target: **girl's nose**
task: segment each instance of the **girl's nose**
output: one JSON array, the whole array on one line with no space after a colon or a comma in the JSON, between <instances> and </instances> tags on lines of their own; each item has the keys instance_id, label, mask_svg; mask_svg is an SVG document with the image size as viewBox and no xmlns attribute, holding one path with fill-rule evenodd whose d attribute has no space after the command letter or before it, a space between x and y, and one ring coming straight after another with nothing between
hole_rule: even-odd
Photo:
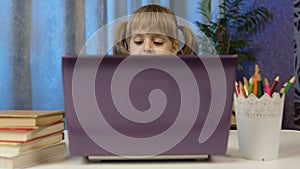
<instances>
[{"instance_id":1,"label":"girl's nose","mask_svg":"<svg viewBox=\"0 0 300 169\"><path fill-rule=\"evenodd\" d=\"M153 49L152 51L152 43L148 40L146 40L144 45L143 52L148 53L152 53Z\"/></svg>"}]
</instances>

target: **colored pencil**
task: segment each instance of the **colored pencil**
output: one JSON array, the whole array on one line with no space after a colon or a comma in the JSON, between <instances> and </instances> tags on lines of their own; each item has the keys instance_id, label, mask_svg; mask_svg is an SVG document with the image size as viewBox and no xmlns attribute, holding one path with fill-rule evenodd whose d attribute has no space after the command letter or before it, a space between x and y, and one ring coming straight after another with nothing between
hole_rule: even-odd
<instances>
[{"instance_id":1,"label":"colored pencil","mask_svg":"<svg viewBox=\"0 0 300 169\"><path fill-rule=\"evenodd\" d=\"M288 83L287 82L285 83L284 84L280 90L279 92L281 95L284 94L285 88L286 87Z\"/></svg>"},{"instance_id":2,"label":"colored pencil","mask_svg":"<svg viewBox=\"0 0 300 169\"><path fill-rule=\"evenodd\" d=\"M257 97L260 98L263 94L263 86L261 76L262 75L258 74L257 83Z\"/></svg>"},{"instance_id":3,"label":"colored pencil","mask_svg":"<svg viewBox=\"0 0 300 169\"><path fill-rule=\"evenodd\" d=\"M253 76L251 76L251 78L249 80L249 88L248 97L252 92L253 94Z\"/></svg>"},{"instance_id":4,"label":"colored pencil","mask_svg":"<svg viewBox=\"0 0 300 169\"><path fill-rule=\"evenodd\" d=\"M237 82L235 80L235 86L236 96L238 97L240 93L239 87Z\"/></svg>"},{"instance_id":5,"label":"colored pencil","mask_svg":"<svg viewBox=\"0 0 300 169\"><path fill-rule=\"evenodd\" d=\"M295 80L295 77L292 77L289 81L288 83L287 81L287 84L284 90L284 94L286 94L289 90L293 84Z\"/></svg>"},{"instance_id":6,"label":"colored pencil","mask_svg":"<svg viewBox=\"0 0 300 169\"><path fill-rule=\"evenodd\" d=\"M258 64L256 64L255 67L255 72L253 82L253 93L256 97L258 94L258 75L260 71Z\"/></svg>"},{"instance_id":7,"label":"colored pencil","mask_svg":"<svg viewBox=\"0 0 300 169\"><path fill-rule=\"evenodd\" d=\"M270 95L272 95L274 92L277 85L279 81L279 76L277 76L274 81L271 87L270 91Z\"/></svg>"},{"instance_id":8,"label":"colored pencil","mask_svg":"<svg viewBox=\"0 0 300 169\"><path fill-rule=\"evenodd\" d=\"M250 91L250 89L248 81L246 77L243 77L244 85L246 93L249 95Z\"/></svg>"},{"instance_id":9,"label":"colored pencil","mask_svg":"<svg viewBox=\"0 0 300 169\"><path fill-rule=\"evenodd\" d=\"M241 81L239 81L239 83L240 91L245 98L247 98L247 96L243 85Z\"/></svg>"},{"instance_id":10,"label":"colored pencil","mask_svg":"<svg viewBox=\"0 0 300 169\"><path fill-rule=\"evenodd\" d=\"M270 88L269 83L267 78L264 78L264 89L266 94L270 96L271 96L270 92Z\"/></svg>"}]
</instances>

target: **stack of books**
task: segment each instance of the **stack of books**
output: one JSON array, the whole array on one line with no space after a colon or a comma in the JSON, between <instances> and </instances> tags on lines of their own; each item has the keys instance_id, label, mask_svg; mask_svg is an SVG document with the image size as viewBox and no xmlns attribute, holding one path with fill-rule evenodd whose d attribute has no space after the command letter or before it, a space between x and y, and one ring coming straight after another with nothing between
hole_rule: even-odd
<instances>
[{"instance_id":1,"label":"stack of books","mask_svg":"<svg viewBox=\"0 0 300 169\"><path fill-rule=\"evenodd\" d=\"M64 121L63 119L64 111L32 110L0 110L0 168L23 168L47 161L66 157L66 145L63 141L64 137Z\"/></svg>"}]
</instances>

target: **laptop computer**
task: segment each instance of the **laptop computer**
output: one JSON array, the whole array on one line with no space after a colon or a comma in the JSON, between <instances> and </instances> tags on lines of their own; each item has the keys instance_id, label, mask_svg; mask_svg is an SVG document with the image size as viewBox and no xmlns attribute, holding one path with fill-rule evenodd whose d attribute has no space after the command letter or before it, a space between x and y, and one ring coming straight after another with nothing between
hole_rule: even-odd
<instances>
[{"instance_id":1,"label":"laptop computer","mask_svg":"<svg viewBox=\"0 0 300 169\"><path fill-rule=\"evenodd\" d=\"M68 55L63 55L62 60L63 80L67 127L68 131L70 150L71 155L87 157L91 160L132 159L162 159L207 158L211 155L226 153L230 124L230 119L232 111L232 104L237 66L237 55L219 56L215 55L193 56L128 56Z\"/></svg>"}]
</instances>

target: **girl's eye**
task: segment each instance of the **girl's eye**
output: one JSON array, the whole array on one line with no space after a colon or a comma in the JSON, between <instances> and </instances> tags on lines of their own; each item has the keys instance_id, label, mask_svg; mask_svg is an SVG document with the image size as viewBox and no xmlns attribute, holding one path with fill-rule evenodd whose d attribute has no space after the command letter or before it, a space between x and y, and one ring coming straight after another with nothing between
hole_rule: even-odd
<instances>
[{"instance_id":1,"label":"girl's eye","mask_svg":"<svg viewBox=\"0 0 300 169\"><path fill-rule=\"evenodd\" d=\"M144 42L142 41L135 41L133 42L137 45L140 45Z\"/></svg>"},{"instance_id":2,"label":"girl's eye","mask_svg":"<svg viewBox=\"0 0 300 169\"><path fill-rule=\"evenodd\" d=\"M159 46L163 45L163 42L154 42L155 45Z\"/></svg>"}]
</instances>

